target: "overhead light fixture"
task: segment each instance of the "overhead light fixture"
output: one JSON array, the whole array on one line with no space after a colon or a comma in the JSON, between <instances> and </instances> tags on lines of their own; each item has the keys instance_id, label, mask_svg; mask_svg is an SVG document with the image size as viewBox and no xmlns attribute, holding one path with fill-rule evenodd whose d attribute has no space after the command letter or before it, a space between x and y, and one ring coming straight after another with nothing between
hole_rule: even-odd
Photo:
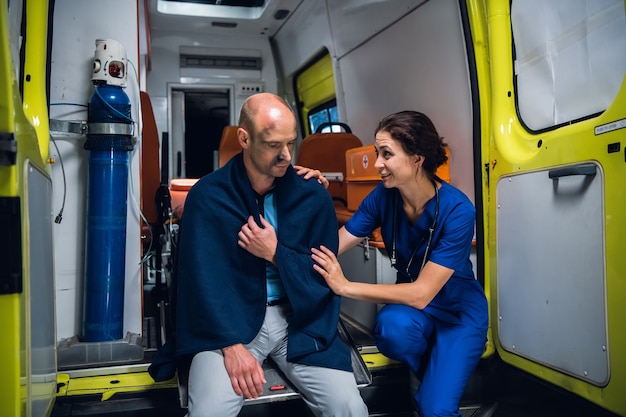
<instances>
[{"instance_id":1,"label":"overhead light fixture","mask_svg":"<svg viewBox=\"0 0 626 417\"><path fill-rule=\"evenodd\" d=\"M178 0L157 0L157 12L166 14L232 19L257 19L261 17L267 6L267 2L263 0L190 0L186 1Z\"/></svg>"}]
</instances>

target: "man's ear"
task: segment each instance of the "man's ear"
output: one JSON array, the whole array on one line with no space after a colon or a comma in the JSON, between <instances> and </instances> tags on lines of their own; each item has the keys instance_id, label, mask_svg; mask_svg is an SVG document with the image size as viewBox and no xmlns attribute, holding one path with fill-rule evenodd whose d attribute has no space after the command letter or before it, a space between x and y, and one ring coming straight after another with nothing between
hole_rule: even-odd
<instances>
[{"instance_id":1,"label":"man's ear","mask_svg":"<svg viewBox=\"0 0 626 417\"><path fill-rule=\"evenodd\" d=\"M238 128L237 133L238 140L240 145L243 149L248 149L249 145L249 136L248 132L244 129L242 128Z\"/></svg>"}]
</instances>

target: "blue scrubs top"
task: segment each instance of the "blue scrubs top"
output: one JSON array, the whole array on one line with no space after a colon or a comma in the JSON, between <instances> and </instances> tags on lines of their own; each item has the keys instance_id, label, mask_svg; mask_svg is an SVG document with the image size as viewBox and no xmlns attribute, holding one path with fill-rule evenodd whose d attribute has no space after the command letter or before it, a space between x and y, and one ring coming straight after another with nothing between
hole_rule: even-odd
<instances>
[{"instance_id":1,"label":"blue scrubs top","mask_svg":"<svg viewBox=\"0 0 626 417\"><path fill-rule=\"evenodd\" d=\"M470 258L475 220L475 208L466 195L446 182L442 182L439 192L439 208L428 260L440 265L454 270L453 275L435 298L424 310L443 320L458 323L459 315L468 313L476 326L481 327L488 323L486 301L482 287L475 279ZM388 189L381 183L363 200L358 209L345 226L347 231L356 237L364 237L380 226L387 253L391 256L394 237L394 200L397 200L395 211L396 223L395 227L397 282L409 282L416 279L420 271L428 240L428 229L432 225L437 204L435 196L426 205L424 211L415 224L411 223L404 212L399 191L394 188ZM405 273L410 262L409 274Z\"/></svg>"}]
</instances>

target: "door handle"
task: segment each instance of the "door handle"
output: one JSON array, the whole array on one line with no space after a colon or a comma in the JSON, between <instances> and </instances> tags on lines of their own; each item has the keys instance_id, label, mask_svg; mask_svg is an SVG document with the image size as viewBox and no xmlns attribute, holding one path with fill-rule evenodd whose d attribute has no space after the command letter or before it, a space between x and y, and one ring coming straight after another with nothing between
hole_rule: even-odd
<instances>
[{"instance_id":1,"label":"door handle","mask_svg":"<svg viewBox=\"0 0 626 417\"><path fill-rule=\"evenodd\" d=\"M561 177L577 175L592 176L596 176L596 165L592 163L587 163L574 166L563 167L550 170L548 174L550 179L557 179Z\"/></svg>"}]
</instances>

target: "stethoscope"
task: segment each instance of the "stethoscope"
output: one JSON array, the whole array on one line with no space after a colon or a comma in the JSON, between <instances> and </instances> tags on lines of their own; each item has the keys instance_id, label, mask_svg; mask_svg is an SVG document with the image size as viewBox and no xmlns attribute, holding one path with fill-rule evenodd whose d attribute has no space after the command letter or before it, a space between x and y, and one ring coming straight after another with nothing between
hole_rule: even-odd
<instances>
[{"instance_id":1,"label":"stethoscope","mask_svg":"<svg viewBox=\"0 0 626 417\"><path fill-rule=\"evenodd\" d=\"M437 184L434 180L432 182L435 189L436 203L433 221L428 230L428 239L426 248L420 269L420 273L428 258L429 253L432 241L433 234L437 223L440 199ZM396 193L393 206L393 211L392 248L390 260L391 262L391 266L397 269L396 242L397 214L397 209L398 193ZM409 270L411 266L417 250L420 246L424 239L422 239L416 246L412 253L412 254L406 268L406 274L410 277Z\"/></svg>"}]
</instances>

